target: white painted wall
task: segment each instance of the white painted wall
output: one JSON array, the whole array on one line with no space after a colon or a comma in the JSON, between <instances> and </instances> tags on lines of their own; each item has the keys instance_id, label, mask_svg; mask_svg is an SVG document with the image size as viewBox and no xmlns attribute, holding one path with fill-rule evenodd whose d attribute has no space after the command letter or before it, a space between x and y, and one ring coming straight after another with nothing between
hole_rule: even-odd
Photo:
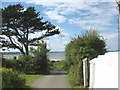
<instances>
[{"instance_id":1,"label":"white painted wall","mask_svg":"<svg viewBox=\"0 0 120 90\"><path fill-rule=\"evenodd\" d=\"M94 59L90 61L90 80L89 85L90 83L90 88L118 88L118 52L109 52L104 55L101 55Z\"/></svg>"}]
</instances>

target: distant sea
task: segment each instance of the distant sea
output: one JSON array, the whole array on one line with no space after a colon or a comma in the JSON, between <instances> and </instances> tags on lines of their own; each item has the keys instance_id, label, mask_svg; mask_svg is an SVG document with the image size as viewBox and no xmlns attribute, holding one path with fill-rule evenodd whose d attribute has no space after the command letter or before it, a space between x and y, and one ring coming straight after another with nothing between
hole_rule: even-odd
<instances>
[{"instance_id":1,"label":"distant sea","mask_svg":"<svg viewBox=\"0 0 120 90\"><path fill-rule=\"evenodd\" d=\"M59 52L58 51L54 52L49 52L48 54L48 58L51 60L64 60L65 58L65 52L63 51ZM17 58L22 54L19 52L2 52L3 57L8 58L12 58L17 57Z\"/></svg>"}]
</instances>

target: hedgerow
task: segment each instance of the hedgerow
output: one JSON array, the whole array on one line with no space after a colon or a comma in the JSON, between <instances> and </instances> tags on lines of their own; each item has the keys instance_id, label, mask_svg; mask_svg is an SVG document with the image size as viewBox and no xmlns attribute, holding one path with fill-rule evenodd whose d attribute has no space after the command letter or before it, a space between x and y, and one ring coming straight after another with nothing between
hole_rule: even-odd
<instances>
[{"instance_id":1,"label":"hedgerow","mask_svg":"<svg viewBox=\"0 0 120 90\"><path fill-rule=\"evenodd\" d=\"M96 57L101 54L103 54L107 51L106 49L106 45L104 40L103 37L98 34L99 33L94 30L90 30L88 31L87 31L84 33L78 36L72 40L71 41L67 46L66 44L65 53L66 55L65 60L66 60L65 62L66 70L68 70L68 77L70 77L70 83L71 81L74 86L79 85L83 85L83 65L82 60L86 58L89 60L90 60Z\"/></svg>"}]
</instances>

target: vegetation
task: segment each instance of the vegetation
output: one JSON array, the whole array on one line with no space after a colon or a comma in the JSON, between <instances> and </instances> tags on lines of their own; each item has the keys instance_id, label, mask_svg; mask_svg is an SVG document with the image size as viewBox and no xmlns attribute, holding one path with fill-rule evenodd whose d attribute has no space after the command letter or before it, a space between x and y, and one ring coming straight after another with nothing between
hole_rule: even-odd
<instances>
[{"instance_id":1,"label":"vegetation","mask_svg":"<svg viewBox=\"0 0 120 90\"><path fill-rule=\"evenodd\" d=\"M34 63L34 71L36 71L38 73L44 74L48 74L49 72L49 68L48 64L49 58L48 60L47 54L49 51L47 48L47 46L45 42L44 44L43 40L39 45L37 49L35 50L36 49L32 49L32 51L31 51L33 55Z\"/></svg>"},{"instance_id":2,"label":"vegetation","mask_svg":"<svg viewBox=\"0 0 120 90\"><path fill-rule=\"evenodd\" d=\"M2 73L2 88L21 88L25 87L25 75L15 70L11 69L4 68L0 68L0 73Z\"/></svg>"},{"instance_id":3,"label":"vegetation","mask_svg":"<svg viewBox=\"0 0 120 90\"><path fill-rule=\"evenodd\" d=\"M37 49L34 49L32 50L33 52L31 56L29 55L21 55L18 60L14 59L16 60L11 60L3 59L2 67L3 65L3 67L16 69L18 71L28 74L48 74L49 72L48 60L47 53L49 50L47 50L46 45L46 43L42 42L40 43L39 44L39 45Z\"/></svg>"},{"instance_id":4,"label":"vegetation","mask_svg":"<svg viewBox=\"0 0 120 90\"><path fill-rule=\"evenodd\" d=\"M40 17L40 16L39 12L36 12L34 7L29 7L25 9L22 5L19 4L15 5L9 5L9 6L4 8L3 10L2 8L2 34L6 36L8 38L6 39L2 37L0 37L3 40L0 40L2 44L2 47L5 47L17 49L24 55L29 55L29 48L27 47L31 46L35 46L39 44L38 41L41 40L46 37L55 35L56 34L60 34L59 29L56 28L56 26L47 21L43 21L42 19L44 18ZM42 36L34 37L30 37L31 34L37 33L39 32L43 33L41 35ZM46 33L44 33L41 32L45 32Z\"/></svg>"},{"instance_id":5,"label":"vegetation","mask_svg":"<svg viewBox=\"0 0 120 90\"><path fill-rule=\"evenodd\" d=\"M45 75L41 75L37 74L35 75L27 74L26 77L26 87L30 88L32 85L34 81L43 76Z\"/></svg>"},{"instance_id":6,"label":"vegetation","mask_svg":"<svg viewBox=\"0 0 120 90\"><path fill-rule=\"evenodd\" d=\"M97 32L94 30L89 30L84 33L80 35L76 38L71 41L66 47L65 51L66 57L66 62L65 67L66 65L66 70L68 70L68 73L70 81L73 85L73 86L80 85L82 86L83 84L83 65L82 60L86 58L89 60L90 60L98 56L99 55L103 54L107 51L105 47L106 47L106 45L104 39L103 40L102 36L99 35L98 32Z\"/></svg>"},{"instance_id":7,"label":"vegetation","mask_svg":"<svg viewBox=\"0 0 120 90\"><path fill-rule=\"evenodd\" d=\"M1 63L2 67L9 68L14 68L15 63L13 59L7 59L3 58L2 61L2 65Z\"/></svg>"},{"instance_id":8,"label":"vegetation","mask_svg":"<svg viewBox=\"0 0 120 90\"><path fill-rule=\"evenodd\" d=\"M51 61L52 65L52 70L64 70L65 66L65 61L63 60L59 61Z\"/></svg>"}]
</instances>

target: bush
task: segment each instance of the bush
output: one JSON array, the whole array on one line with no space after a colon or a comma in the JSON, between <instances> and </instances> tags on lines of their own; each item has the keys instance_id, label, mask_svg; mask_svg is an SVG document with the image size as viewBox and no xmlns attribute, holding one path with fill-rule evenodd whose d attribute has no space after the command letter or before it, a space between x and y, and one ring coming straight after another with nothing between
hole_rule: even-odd
<instances>
[{"instance_id":1,"label":"bush","mask_svg":"<svg viewBox=\"0 0 120 90\"><path fill-rule=\"evenodd\" d=\"M33 52L34 69L35 73L40 74L48 74L49 72L49 68L48 64L49 60L47 56L47 54L49 51L47 48L47 46L45 42L41 42L40 44L39 42L39 45L37 49L33 49L32 54Z\"/></svg>"},{"instance_id":2,"label":"bush","mask_svg":"<svg viewBox=\"0 0 120 90\"><path fill-rule=\"evenodd\" d=\"M61 61L55 61L53 64L53 69L61 70L65 70L65 61L63 60Z\"/></svg>"},{"instance_id":3,"label":"bush","mask_svg":"<svg viewBox=\"0 0 120 90\"><path fill-rule=\"evenodd\" d=\"M106 50L107 51L105 42L103 37L98 34L99 33L94 30L90 30L88 31L87 31L84 33L78 36L74 39L67 45L66 44L65 53L66 57L65 58L66 62L65 60L66 63L65 64L66 68L64 69L68 70L68 77L71 79L69 79L73 86L74 84L74 86L78 85L82 86L83 84L83 66L82 61L84 58L88 58L86 59L90 60L98 56L99 55L105 54Z\"/></svg>"},{"instance_id":4,"label":"bush","mask_svg":"<svg viewBox=\"0 0 120 90\"><path fill-rule=\"evenodd\" d=\"M83 86L83 72L81 71L82 69L82 65L80 66L77 64L73 65L72 65L69 70L68 73L68 78L70 82L73 87L76 86L80 86L78 85Z\"/></svg>"},{"instance_id":5,"label":"bush","mask_svg":"<svg viewBox=\"0 0 120 90\"><path fill-rule=\"evenodd\" d=\"M33 73L31 74L35 73L34 68L35 67L34 63L35 63L33 59L30 55L21 55L18 60L15 61L16 65L15 63L15 69L19 71L23 72L27 74L30 74Z\"/></svg>"},{"instance_id":6,"label":"bush","mask_svg":"<svg viewBox=\"0 0 120 90\"><path fill-rule=\"evenodd\" d=\"M49 60L47 56L48 51L49 51L46 46L46 43L42 42L43 43L40 43L37 49L32 49L34 50L30 53L33 55L20 55L18 59L11 60L9 59L10 60L5 59L4 58L2 67L16 69L18 71L28 74L48 74L49 72L49 68L50 68L48 63L49 61Z\"/></svg>"},{"instance_id":7,"label":"bush","mask_svg":"<svg viewBox=\"0 0 120 90\"><path fill-rule=\"evenodd\" d=\"M9 68L14 68L15 66L15 62L13 60L9 59L7 59L3 58L2 61L2 67Z\"/></svg>"},{"instance_id":8,"label":"bush","mask_svg":"<svg viewBox=\"0 0 120 90\"><path fill-rule=\"evenodd\" d=\"M21 88L25 87L25 78L24 74L22 74L15 70L11 69L4 68L0 68L0 73L2 73L2 88Z\"/></svg>"}]
</instances>

